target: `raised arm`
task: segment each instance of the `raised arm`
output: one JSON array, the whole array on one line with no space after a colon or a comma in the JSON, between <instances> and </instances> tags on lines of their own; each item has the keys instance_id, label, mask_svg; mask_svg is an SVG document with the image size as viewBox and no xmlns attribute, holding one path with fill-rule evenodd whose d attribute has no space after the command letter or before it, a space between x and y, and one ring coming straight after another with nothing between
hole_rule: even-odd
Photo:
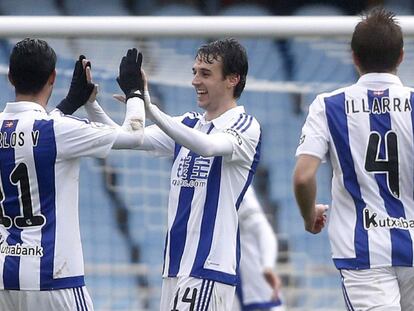
<instances>
[{"instance_id":1,"label":"raised arm","mask_svg":"<svg viewBox=\"0 0 414 311\"><path fill-rule=\"evenodd\" d=\"M205 157L214 156L222 156L231 155L234 150L233 136L227 133L218 133L210 135L206 134L184 125L176 119L161 111L156 105L152 104L148 90L146 77L143 71L144 87L144 98L147 117L151 119L159 128L177 143L198 154Z\"/></svg>"}]
</instances>

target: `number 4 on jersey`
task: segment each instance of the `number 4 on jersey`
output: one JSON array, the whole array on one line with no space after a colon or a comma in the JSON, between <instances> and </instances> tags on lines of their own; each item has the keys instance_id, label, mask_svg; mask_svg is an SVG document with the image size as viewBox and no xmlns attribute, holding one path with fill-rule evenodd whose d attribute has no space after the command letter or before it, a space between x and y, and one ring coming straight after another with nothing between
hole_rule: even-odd
<instances>
[{"instance_id":1,"label":"number 4 on jersey","mask_svg":"<svg viewBox=\"0 0 414 311\"><path fill-rule=\"evenodd\" d=\"M376 132L372 132L369 137L369 140L367 148L365 164L365 170L369 172L380 173L387 173L388 185L391 194L398 198L400 194L399 183L399 167L398 148L397 137L396 133L392 131L388 131L385 136L385 159L379 159L380 148L381 142L381 138L380 134Z\"/></svg>"}]
</instances>

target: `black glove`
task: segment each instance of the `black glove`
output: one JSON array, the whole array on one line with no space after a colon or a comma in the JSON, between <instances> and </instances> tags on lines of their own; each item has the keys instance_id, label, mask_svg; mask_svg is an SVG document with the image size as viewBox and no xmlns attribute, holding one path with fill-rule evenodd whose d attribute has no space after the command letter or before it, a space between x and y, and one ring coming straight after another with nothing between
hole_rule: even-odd
<instances>
[{"instance_id":1,"label":"black glove","mask_svg":"<svg viewBox=\"0 0 414 311\"><path fill-rule=\"evenodd\" d=\"M57 105L57 108L65 114L72 114L80 107L85 104L91 95L95 86L93 83L87 81L86 74L86 70L83 68L82 61L85 57L84 55L80 55L78 60L76 61L71 83L67 96ZM86 67L91 67L90 61L86 65Z\"/></svg>"},{"instance_id":2,"label":"black glove","mask_svg":"<svg viewBox=\"0 0 414 311\"><path fill-rule=\"evenodd\" d=\"M127 54L122 59L119 68L119 75L116 79L120 87L126 96L126 100L132 97L140 97L142 100L143 98L144 83L142 75L141 70L142 61L143 57L141 52L138 53L137 49L133 48L128 50ZM138 89L141 93L141 95L135 93Z\"/></svg>"}]
</instances>

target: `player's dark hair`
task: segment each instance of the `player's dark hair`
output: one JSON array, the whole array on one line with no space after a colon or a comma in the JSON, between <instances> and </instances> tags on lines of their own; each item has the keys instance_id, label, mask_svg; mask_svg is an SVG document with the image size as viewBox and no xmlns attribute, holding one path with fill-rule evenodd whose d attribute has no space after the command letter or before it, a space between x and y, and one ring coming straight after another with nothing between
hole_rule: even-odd
<instances>
[{"instance_id":1,"label":"player's dark hair","mask_svg":"<svg viewBox=\"0 0 414 311\"><path fill-rule=\"evenodd\" d=\"M239 98L245 86L248 69L248 62L246 50L238 41L232 38L226 38L228 39L219 40L203 45L197 50L196 58L200 59L206 63L211 63L215 60L221 60L223 65L222 69L223 77L225 77L231 74L235 74L240 76L240 81L236 86L233 95L235 99Z\"/></svg>"},{"instance_id":2,"label":"player's dark hair","mask_svg":"<svg viewBox=\"0 0 414 311\"><path fill-rule=\"evenodd\" d=\"M395 14L386 10L377 8L369 12L356 26L352 36L351 47L360 64L360 67L363 72L389 72L393 71L397 68L400 55L403 45L403 36L401 28L395 18Z\"/></svg>"},{"instance_id":3,"label":"player's dark hair","mask_svg":"<svg viewBox=\"0 0 414 311\"><path fill-rule=\"evenodd\" d=\"M30 95L38 93L43 88L51 74L55 70L56 60L56 55L53 49L44 40L36 39L26 38L15 45L11 53L9 61L9 75L17 93L19 94Z\"/></svg>"}]
</instances>

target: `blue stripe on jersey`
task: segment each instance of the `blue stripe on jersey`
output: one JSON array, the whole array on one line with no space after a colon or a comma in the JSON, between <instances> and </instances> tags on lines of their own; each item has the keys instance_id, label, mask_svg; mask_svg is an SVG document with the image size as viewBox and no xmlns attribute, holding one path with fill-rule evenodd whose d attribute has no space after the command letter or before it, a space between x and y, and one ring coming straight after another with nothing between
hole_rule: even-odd
<instances>
[{"instance_id":1,"label":"blue stripe on jersey","mask_svg":"<svg viewBox=\"0 0 414 311\"><path fill-rule=\"evenodd\" d=\"M247 125L243 128L242 128L241 132L243 133L244 132L251 126L253 119L253 117L251 116L249 116L249 121Z\"/></svg>"},{"instance_id":2,"label":"blue stripe on jersey","mask_svg":"<svg viewBox=\"0 0 414 311\"><path fill-rule=\"evenodd\" d=\"M242 307L242 311L246 311L263 310L269 310L274 307L281 306L282 304L281 300L279 299L278 299L275 301L263 302L259 303L255 303L244 305Z\"/></svg>"},{"instance_id":3,"label":"blue stripe on jersey","mask_svg":"<svg viewBox=\"0 0 414 311\"><path fill-rule=\"evenodd\" d=\"M409 231L401 229L391 228L390 230L392 249L392 266L412 266L413 260L412 240ZM396 197L391 194L388 183L388 175L384 172L379 172L374 174L378 185L380 194L384 202L385 208L389 216L396 218L406 218L402 202ZM392 129L391 124L391 118L389 113L370 113L370 130L379 133L381 137L380 144L379 159L385 160L389 157L386 153L386 134ZM368 101L371 112L372 110L374 101L380 103L382 97L389 97L389 89L379 93L368 89Z\"/></svg>"},{"instance_id":4,"label":"blue stripe on jersey","mask_svg":"<svg viewBox=\"0 0 414 311\"><path fill-rule=\"evenodd\" d=\"M170 260L168 274L170 276L176 276L179 270L180 264L186 241L186 237L187 225L191 210L192 201L194 194L194 187L181 187L179 197L176 215L172 226L170 230L170 241L169 254ZM199 119L193 119L189 117L185 117L182 122L185 125L192 128L196 125ZM191 151L187 154L190 160L188 171L191 172L194 166L194 162L198 155ZM175 145L174 158L174 162L178 155L182 146L176 143ZM187 174L187 180L190 180L191 174Z\"/></svg>"},{"instance_id":5,"label":"blue stripe on jersey","mask_svg":"<svg viewBox=\"0 0 414 311\"><path fill-rule=\"evenodd\" d=\"M19 197L19 192L17 186L12 184L10 180L10 176L16 165L15 162L15 155L13 147L5 147L5 143L10 144L11 136L13 132L15 132L18 120L4 120L1 129L3 142L3 146L0 150L0 175L5 198L2 203L3 205L5 214L13 220L18 216L21 216ZM6 256L3 269L3 278L4 288L7 290L19 290L20 288L19 276L20 266L20 256ZM21 230L13 223L11 227L8 229L9 235L7 239L8 245L22 244L21 235Z\"/></svg>"},{"instance_id":6,"label":"blue stripe on jersey","mask_svg":"<svg viewBox=\"0 0 414 311\"><path fill-rule=\"evenodd\" d=\"M245 124L247 121L249 116L246 114L244 114L243 120L236 128L236 130L240 130Z\"/></svg>"},{"instance_id":7,"label":"blue stripe on jersey","mask_svg":"<svg viewBox=\"0 0 414 311\"><path fill-rule=\"evenodd\" d=\"M231 127L232 129L236 127L239 123L243 117L246 117L246 115L247 114L244 113L240 114L240 115L238 119Z\"/></svg>"},{"instance_id":8,"label":"blue stripe on jersey","mask_svg":"<svg viewBox=\"0 0 414 311\"><path fill-rule=\"evenodd\" d=\"M51 281L53 278L53 268L55 241L56 222L55 181L55 172L54 170L56 158L56 147L55 136L53 128L54 123L53 120L35 120L33 127L33 131L39 131L40 135L37 145L33 147L33 154L37 176L39 196L40 200L41 214L45 216L46 222L42 229L41 245L43 249L44 254L40 262L40 289L44 289L52 287Z\"/></svg>"},{"instance_id":9,"label":"blue stripe on jersey","mask_svg":"<svg viewBox=\"0 0 414 311\"><path fill-rule=\"evenodd\" d=\"M260 134L258 143L255 150L255 154L253 160L246 182L236 202L236 209L238 210L241 203L247 190L251 183L254 175L256 171L256 169L260 159L261 141L262 133L260 128Z\"/></svg>"},{"instance_id":10,"label":"blue stripe on jersey","mask_svg":"<svg viewBox=\"0 0 414 311\"><path fill-rule=\"evenodd\" d=\"M207 182L206 195L201 224L198 246L192 270L190 276L202 276L201 270L202 270L211 248L216 217L218 205L221 181L222 157L220 156L215 157L211 166Z\"/></svg>"},{"instance_id":11,"label":"blue stripe on jersey","mask_svg":"<svg viewBox=\"0 0 414 311\"><path fill-rule=\"evenodd\" d=\"M187 117L182 120L182 122L183 124L193 129L199 120L198 118L193 118ZM174 162L182 146L176 143L175 142L174 155Z\"/></svg>"},{"instance_id":12,"label":"blue stripe on jersey","mask_svg":"<svg viewBox=\"0 0 414 311\"><path fill-rule=\"evenodd\" d=\"M164 275L165 271L165 261L167 248L169 237L169 233L167 232L164 243L164 248L163 257L164 259L162 269L162 275Z\"/></svg>"},{"instance_id":13,"label":"blue stripe on jersey","mask_svg":"<svg viewBox=\"0 0 414 311\"><path fill-rule=\"evenodd\" d=\"M362 198L361 193L350 148L348 124L347 123L347 115L345 111L345 94L341 93L325 99L325 106L328 125L337 153L343 176L344 186L351 196L354 202L356 210L356 214L355 239L354 243L356 259L333 259L337 268L349 268L353 269L358 268L370 268L368 236L367 232L364 228L363 221L363 211L366 205Z\"/></svg>"},{"instance_id":14,"label":"blue stripe on jersey","mask_svg":"<svg viewBox=\"0 0 414 311\"><path fill-rule=\"evenodd\" d=\"M177 210L175 218L172 226L170 230L170 241L169 254L170 259L168 275L171 277L176 276L179 270L181 259L183 254L187 236L187 226L190 215L193 196L194 196L194 187L182 187L180 191ZM192 158L191 159L189 171L193 167L194 163L194 159L198 156L195 153L191 152L187 155Z\"/></svg>"}]
</instances>

